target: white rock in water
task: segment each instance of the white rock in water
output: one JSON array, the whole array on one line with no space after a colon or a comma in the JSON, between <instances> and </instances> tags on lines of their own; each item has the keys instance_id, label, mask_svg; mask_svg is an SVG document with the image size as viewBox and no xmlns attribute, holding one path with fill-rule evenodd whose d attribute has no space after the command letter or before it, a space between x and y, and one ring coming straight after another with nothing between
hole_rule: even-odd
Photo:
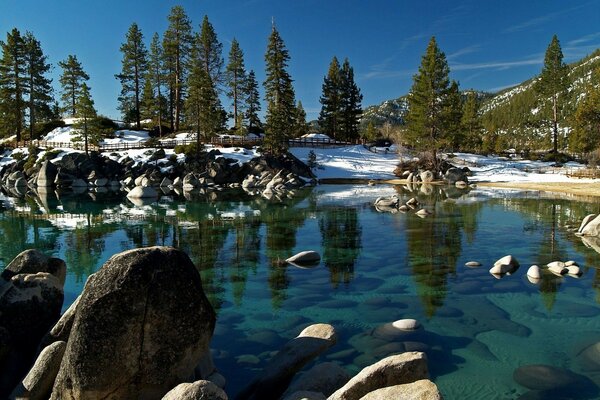
<instances>
[{"instance_id":1,"label":"white rock in water","mask_svg":"<svg viewBox=\"0 0 600 400\"><path fill-rule=\"evenodd\" d=\"M563 268L566 266L564 262L560 261L553 261L547 264L548 269L549 268Z\"/></svg>"},{"instance_id":2,"label":"white rock in water","mask_svg":"<svg viewBox=\"0 0 600 400\"><path fill-rule=\"evenodd\" d=\"M583 230L586 225L591 221L596 218L597 215L595 214L589 214L583 219L581 224L577 231L578 233L582 233Z\"/></svg>"},{"instance_id":3,"label":"white rock in water","mask_svg":"<svg viewBox=\"0 0 600 400\"><path fill-rule=\"evenodd\" d=\"M575 275L579 276L582 273L578 265L571 265L566 267L568 275Z\"/></svg>"},{"instance_id":4,"label":"white rock in water","mask_svg":"<svg viewBox=\"0 0 600 400\"><path fill-rule=\"evenodd\" d=\"M564 267L564 263L560 262L556 263L552 263L548 264L548 270L556 275L563 275L567 273L568 271L566 267Z\"/></svg>"},{"instance_id":5,"label":"white rock in water","mask_svg":"<svg viewBox=\"0 0 600 400\"><path fill-rule=\"evenodd\" d=\"M392 324L393 327L402 330L414 330L419 329L421 325L417 320L413 319L403 319L395 321Z\"/></svg>"},{"instance_id":6,"label":"white rock in water","mask_svg":"<svg viewBox=\"0 0 600 400\"><path fill-rule=\"evenodd\" d=\"M527 275L529 278L536 279L540 279L541 277L541 272L539 266L535 265L533 265L528 269L527 274Z\"/></svg>"},{"instance_id":7,"label":"white rock in water","mask_svg":"<svg viewBox=\"0 0 600 400\"><path fill-rule=\"evenodd\" d=\"M417 217L418 216L421 217L425 217L431 215L431 214L432 213L425 209L422 209L416 212Z\"/></svg>"},{"instance_id":8,"label":"white rock in water","mask_svg":"<svg viewBox=\"0 0 600 400\"><path fill-rule=\"evenodd\" d=\"M133 199L150 198L154 198L158 197L158 193L154 188L150 187L137 186L131 190L127 195L128 198Z\"/></svg>"},{"instance_id":9,"label":"white rock in water","mask_svg":"<svg viewBox=\"0 0 600 400\"><path fill-rule=\"evenodd\" d=\"M285 260L286 262L296 264L307 264L316 263L320 262L320 256L318 252L314 251L303 251Z\"/></svg>"},{"instance_id":10,"label":"white rock in water","mask_svg":"<svg viewBox=\"0 0 600 400\"><path fill-rule=\"evenodd\" d=\"M481 266L481 263L477 261L470 261L466 263L465 262L465 266L470 267L477 267Z\"/></svg>"},{"instance_id":11,"label":"white rock in water","mask_svg":"<svg viewBox=\"0 0 600 400\"><path fill-rule=\"evenodd\" d=\"M578 265L575 261L571 260L570 260L566 262L565 263L565 267L573 266L577 266Z\"/></svg>"},{"instance_id":12,"label":"white rock in water","mask_svg":"<svg viewBox=\"0 0 600 400\"><path fill-rule=\"evenodd\" d=\"M512 255L508 255L503 257L495 262L493 267L491 268L489 272L494 275L499 275L514 272L519 266L518 261Z\"/></svg>"}]
</instances>

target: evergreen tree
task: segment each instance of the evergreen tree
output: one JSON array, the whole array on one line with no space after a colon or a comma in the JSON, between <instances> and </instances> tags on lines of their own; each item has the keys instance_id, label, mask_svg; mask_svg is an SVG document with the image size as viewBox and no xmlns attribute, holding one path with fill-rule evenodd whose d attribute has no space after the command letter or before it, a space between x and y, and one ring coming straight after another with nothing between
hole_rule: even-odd
<instances>
[{"instance_id":1,"label":"evergreen tree","mask_svg":"<svg viewBox=\"0 0 600 400\"><path fill-rule=\"evenodd\" d=\"M379 133L375 127L372 121L369 121L369 122L365 130L364 137L367 141L374 141L377 137Z\"/></svg>"},{"instance_id":2,"label":"evergreen tree","mask_svg":"<svg viewBox=\"0 0 600 400\"><path fill-rule=\"evenodd\" d=\"M413 76L413 84L408 98L409 108L407 116L407 133L408 137L418 149L432 151L433 161L437 166L437 151L442 147L445 138L446 124L444 109L446 105L449 89L449 69L445 55L438 47L435 38L433 36L428 45L417 74Z\"/></svg>"},{"instance_id":3,"label":"evergreen tree","mask_svg":"<svg viewBox=\"0 0 600 400\"><path fill-rule=\"evenodd\" d=\"M18 143L21 139L21 133L23 129L26 104L24 98L26 91L26 56L24 39L21 35L18 29L14 28L11 32L7 33L6 42L0 42L0 46L2 50L2 58L0 61L0 102L3 126L2 129L4 135L15 135Z\"/></svg>"},{"instance_id":4,"label":"evergreen tree","mask_svg":"<svg viewBox=\"0 0 600 400\"><path fill-rule=\"evenodd\" d=\"M318 120L319 125L323 133L337 140L340 129L342 100L341 85L342 85L341 70L339 63L335 55L330 64L328 72L324 79L322 87L322 94L320 100L322 106Z\"/></svg>"},{"instance_id":5,"label":"evergreen tree","mask_svg":"<svg viewBox=\"0 0 600 400\"><path fill-rule=\"evenodd\" d=\"M560 118L563 97L566 93L568 86L568 67L563 62L563 56L560 44L556 35L554 35L545 53L544 64L541 74L537 82L536 87L537 92L544 97L543 101L550 100L551 106L551 112L553 152L556 154L558 150L558 125Z\"/></svg>"},{"instance_id":6,"label":"evergreen tree","mask_svg":"<svg viewBox=\"0 0 600 400\"><path fill-rule=\"evenodd\" d=\"M254 134L262 132L262 124L257 113L261 110L260 97L258 90L258 84L256 80L254 71L252 69L247 76L244 92L246 96L245 101L245 107L246 111L244 115L248 132Z\"/></svg>"},{"instance_id":7,"label":"evergreen tree","mask_svg":"<svg viewBox=\"0 0 600 400\"><path fill-rule=\"evenodd\" d=\"M575 112L573 120L573 130L569 136L569 147L571 151L582 153L588 153L596 149L600 146L600 88L593 83L600 81L600 68L592 76L591 82L588 86L587 92L585 96L579 103Z\"/></svg>"},{"instance_id":8,"label":"evergreen tree","mask_svg":"<svg viewBox=\"0 0 600 400\"><path fill-rule=\"evenodd\" d=\"M228 89L227 95L232 101L234 125L234 129L238 131L242 126L240 119L242 104L243 104L242 100L244 96L247 83L246 82L247 78L244 63L244 55L236 39L234 38L231 44L231 48L229 54L229 61L226 67L226 72L225 76Z\"/></svg>"},{"instance_id":9,"label":"evergreen tree","mask_svg":"<svg viewBox=\"0 0 600 400\"><path fill-rule=\"evenodd\" d=\"M47 118L51 116L50 102L53 100L52 95L52 89L51 82L53 81L45 76L49 71L51 66L47 61L47 56L44 55L40 43L31 32L27 32L24 39L27 80L27 87L29 96L28 107L30 135L30 139L39 139L34 137L34 128L39 116Z\"/></svg>"},{"instance_id":10,"label":"evergreen tree","mask_svg":"<svg viewBox=\"0 0 600 400\"><path fill-rule=\"evenodd\" d=\"M292 133L293 137L299 137L309 132L309 127L306 118L306 113L300 100L297 103L295 115L295 119Z\"/></svg>"},{"instance_id":11,"label":"evergreen tree","mask_svg":"<svg viewBox=\"0 0 600 400\"><path fill-rule=\"evenodd\" d=\"M209 21L207 16L205 14L200 29L200 33L196 35L193 52L194 54L194 58L198 60L211 79L215 87L219 88L223 82L223 67L224 61L222 55L222 44L218 41L216 33L212 25Z\"/></svg>"},{"instance_id":12,"label":"evergreen tree","mask_svg":"<svg viewBox=\"0 0 600 400\"><path fill-rule=\"evenodd\" d=\"M354 74L353 69L350 65L348 59L346 58L340 70L341 84L341 117L340 126L341 136L343 140L351 141L359 138L359 124L362 113L361 101L363 97L358 87L354 81Z\"/></svg>"},{"instance_id":13,"label":"evergreen tree","mask_svg":"<svg viewBox=\"0 0 600 400\"><path fill-rule=\"evenodd\" d=\"M288 140L291 136L296 113L295 94L292 84L292 80L286 69L289 61L289 54L281 37L275 26L273 25L265 56L266 66L266 79L264 83L265 91L265 99L267 103L266 122L266 134L264 143L267 150L277 155L283 153L287 150Z\"/></svg>"},{"instance_id":14,"label":"evergreen tree","mask_svg":"<svg viewBox=\"0 0 600 400\"><path fill-rule=\"evenodd\" d=\"M59 80L62 88L61 95L61 100L63 103L63 112L70 112L73 117L76 113L76 106L77 100L81 93L82 89L82 83L90 79L83 69L80 63L75 55L69 55L66 60L59 62L59 66L64 70Z\"/></svg>"},{"instance_id":15,"label":"evergreen tree","mask_svg":"<svg viewBox=\"0 0 600 400\"><path fill-rule=\"evenodd\" d=\"M462 132L461 122L462 116L462 101L458 83L453 80L449 86L447 99L443 110L445 122L445 144L450 150L455 151L462 145L464 136Z\"/></svg>"},{"instance_id":16,"label":"evergreen tree","mask_svg":"<svg viewBox=\"0 0 600 400\"><path fill-rule=\"evenodd\" d=\"M186 80L188 59L189 61L192 42L192 32L191 23L182 6L174 6L171 11L168 17L169 25L163 39L163 53L165 65L167 71L167 83L169 86L169 112L172 130L179 131L179 126L182 115L182 110Z\"/></svg>"},{"instance_id":17,"label":"evergreen tree","mask_svg":"<svg viewBox=\"0 0 600 400\"><path fill-rule=\"evenodd\" d=\"M75 125L76 129L79 133L75 140L84 140L84 148L85 154L89 156L89 152L88 145L90 140L99 141L96 135L98 132L97 127L93 126L93 122L97 115L91 95L89 91L89 88L86 83L83 83L78 94L75 107L75 115L79 120Z\"/></svg>"},{"instance_id":18,"label":"evergreen tree","mask_svg":"<svg viewBox=\"0 0 600 400\"><path fill-rule=\"evenodd\" d=\"M151 118L157 124L160 138L164 132L162 130L163 118L166 114L166 100L162 93L166 73L163 64L163 52L158 33L155 32L152 38L148 60L148 69L145 86L150 85L150 89L143 88L146 94L144 107L147 118ZM146 97L151 95L151 97Z\"/></svg>"},{"instance_id":19,"label":"evergreen tree","mask_svg":"<svg viewBox=\"0 0 600 400\"><path fill-rule=\"evenodd\" d=\"M475 92L472 91L467 94L466 99L463 105L463 110L461 120L461 128L464 133L464 143L461 147L469 151L476 151L480 149L482 144L482 126L479 114L479 101Z\"/></svg>"},{"instance_id":20,"label":"evergreen tree","mask_svg":"<svg viewBox=\"0 0 600 400\"><path fill-rule=\"evenodd\" d=\"M133 117L136 124L136 129L141 129L140 102L142 92L144 84L144 80L148 67L148 54L143 39L143 35L137 24L133 23L130 27L126 35L126 42L121 45L120 50L123 54L122 63L122 69L120 74L115 75L122 85L121 93L119 98L120 106L125 121L130 122L129 117Z\"/></svg>"},{"instance_id":21,"label":"evergreen tree","mask_svg":"<svg viewBox=\"0 0 600 400\"><path fill-rule=\"evenodd\" d=\"M201 63L196 63L191 70L188 79L189 92L185 102L186 116L189 125L193 126L196 130L197 146L197 153L200 149L201 137L208 141L215 134L222 131L224 127L226 115L222 107L214 84Z\"/></svg>"}]
</instances>

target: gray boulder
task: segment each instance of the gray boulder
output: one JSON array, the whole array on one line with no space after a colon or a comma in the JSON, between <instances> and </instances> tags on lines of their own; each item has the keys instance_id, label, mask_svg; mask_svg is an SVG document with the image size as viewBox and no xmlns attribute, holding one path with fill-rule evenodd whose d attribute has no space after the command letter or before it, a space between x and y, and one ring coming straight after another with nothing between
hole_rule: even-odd
<instances>
[{"instance_id":1,"label":"gray boulder","mask_svg":"<svg viewBox=\"0 0 600 400\"><path fill-rule=\"evenodd\" d=\"M213 383L205 380L200 380L193 383L183 383L178 385L162 397L162 400L227 400L228 398L224 391Z\"/></svg>"},{"instance_id":2,"label":"gray boulder","mask_svg":"<svg viewBox=\"0 0 600 400\"><path fill-rule=\"evenodd\" d=\"M34 365L22 382L24 392L22 396L30 400L45 400L50 396L54 382L59 370L66 347L66 342L62 341L58 341L44 348L36 360Z\"/></svg>"},{"instance_id":3,"label":"gray boulder","mask_svg":"<svg viewBox=\"0 0 600 400\"><path fill-rule=\"evenodd\" d=\"M336 363L332 362L327 362L318 364L303 374L290 385L284 396L303 391L322 393L325 397L330 395L349 381L350 375L340 366Z\"/></svg>"},{"instance_id":4,"label":"gray boulder","mask_svg":"<svg viewBox=\"0 0 600 400\"><path fill-rule=\"evenodd\" d=\"M426 354L421 352L408 352L398 355L393 355L363 369L345 385L330 396L327 400L358 400L369 393L381 388L391 386L414 382L418 380L429 378Z\"/></svg>"},{"instance_id":5,"label":"gray boulder","mask_svg":"<svg viewBox=\"0 0 600 400\"><path fill-rule=\"evenodd\" d=\"M448 169L444 175L444 180L449 184L453 185L457 182L462 181L468 184L469 180L468 179L467 173L462 169L454 167Z\"/></svg>"},{"instance_id":6,"label":"gray boulder","mask_svg":"<svg viewBox=\"0 0 600 400\"><path fill-rule=\"evenodd\" d=\"M590 214L585 217L584 218L581 223L579 228L578 228L577 232L581 234L586 225L591 221L597 217L597 214Z\"/></svg>"},{"instance_id":7,"label":"gray boulder","mask_svg":"<svg viewBox=\"0 0 600 400\"><path fill-rule=\"evenodd\" d=\"M287 343L267 364L257 379L239 393L237 399L269 400L279 399L286 389L296 373L311 360L336 343L337 339L337 334L333 326L326 324L314 324L304 329L298 336Z\"/></svg>"},{"instance_id":8,"label":"gray boulder","mask_svg":"<svg viewBox=\"0 0 600 400\"><path fill-rule=\"evenodd\" d=\"M42 164L38 172L36 180L36 185L39 187L49 187L53 186L57 175L58 171L57 167L52 163L46 159Z\"/></svg>"},{"instance_id":9,"label":"gray boulder","mask_svg":"<svg viewBox=\"0 0 600 400\"><path fill-rule=\"evenodd\" d=\"M18 274L34 274L40 272L46 272L55 276L63 286L66 278L66 265L64 261L58 258L50 257L35 249L30 249L22 252L11 261L0 275L6 282L14 276Z\"/></svg>"},{"instance_id":10,"label":"gray boulder","mask_svg":"<svg viewBox=\"0 0 600 400\"><path fill-rule=\"evenodd\" d=\"M579 233L584 236L600 236L600 215L598 215L586 223L582 223L582 227L580 227L580 231Z\"/></svg>"},{"instance_id":11,"label":"gray boulder","mask_svg":"<svg viewBox=\"0 0 600 400\"><path fill-rule=\"evenodd\" d=\"M110 258L101 269L89 278L77 307L66 351L50 398L64 400L110 398L120 399L137 398L160 398L172 388L194 374L194 368L206 352L215 324L215 314L203 291L200 275L194 265L186 254L176 249L165 247L150 247L123 252Z\"/></svg>"},{"instance_id":12,"label":"gray boulder","mask_svg":"<svg viewBox=\"0 0 600 400\"><path fill-rule=\"evenodd\" d=\"M419 176L421 181L425 183L429 183L433 181L434 180L434 176L433 172L432 172L428 170L420 172Z\"/></svg>"},{"instance_id":13,"label":"gray boulder","mask_svg":"<svg viewBox=\"0 0 600 400\"><path fill-rule=\"evenodd\" d=\"M158 193L153 187L149 186L137 186L127 193L127 198L132 199L139 199L156 198L158 197Z\"/></svg>"},{"instance_id":14,"label":"gray boulder","mask_svg":"<svg viewBox=\"0 0 600 400\"><path fill-rule=\"evenodd\" d=\"M508 255L503 257L495 262L493 267L489 271L491 274L498 275L515 272L519 267L520 265L516 259L512 255Z\"/></svg>"},{"instance_id":15,"label":"gray boulder","mask_svg":"<svg viewBox=\"0 0 600 400\"><path fill-rule=\"evenodd\" d=\"M360 400L387 400L391 399L414 400L444 400L436 385L428 379L423 379L410 383L391 386L378 389L363 396Z\"/></svg>"}]
</instances>

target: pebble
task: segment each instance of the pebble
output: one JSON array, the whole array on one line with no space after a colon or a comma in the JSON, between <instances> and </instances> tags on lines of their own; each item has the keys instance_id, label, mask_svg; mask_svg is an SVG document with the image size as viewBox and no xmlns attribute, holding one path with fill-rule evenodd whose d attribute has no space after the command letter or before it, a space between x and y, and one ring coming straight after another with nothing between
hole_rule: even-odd
<instances>
[{"instance_id":1,"label":"pebble","mask_svg":"<svg viewBox=\"0 0 600 400\"><path fill-rule=\"evenodd\" d=\"M527 274L528 278L539 279L541 278L541 272L539 266L535 265L533 265L528 269Z\"/></svg>"},{"instance_id":2,"label":"pebble","mask_svg":"<svg viewBox=\"0 0 600 400\"><path fill-rule=\"evenodd\" d=\"M470 261L466 263L465 262L465 266L470 267L478 267L482 265L480 262L476 261Z\"/></svg>"}]
</instances>

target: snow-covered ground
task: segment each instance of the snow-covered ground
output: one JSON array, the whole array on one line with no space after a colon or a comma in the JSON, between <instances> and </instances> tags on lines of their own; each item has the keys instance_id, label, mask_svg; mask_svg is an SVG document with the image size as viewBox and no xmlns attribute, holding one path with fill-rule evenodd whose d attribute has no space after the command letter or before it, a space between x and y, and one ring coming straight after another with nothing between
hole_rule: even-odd
<instances>
[{"instance_id":1,"label":"snow-covered ground","mask_svg":"<svg viewBox=\"0 0 600 400\"><path fill-rule=\"evenodd\" d=\"M401 157L405 160L411 156L407 154L398 155L393 146L388 149L377 149L377 152L372 152L360 145L328 148L292 147L289 151L302 161L307 162L310 150L315 152L317 167L313 170L318 179L395 179L393 172ZM507 159L493 156L489 157L464 153L456 153L448 160L456 165L469 167L474 174L469 179L474 182L533 182L537 183L548 182L585 182L593 180L570 178L566 173L585 166L577 163L567 163L561 168L553 168L551 162ZM130 157L138 164L147 163L157 148L147 148L122 151L106 151L105 155L116 161L122 162L125 158ZM256 147L250 150L236 147L219 147L220 156L236 160L240 165L259 155ZM150 138L146 131L119 130L112 139L106 139L105 143L113 144L142 142ZM68 143L73 136L73 127L61 127L55 129L44 138L47 141ZM20 148L12 151L6 151L0 158L0 170L6 166L15 162L13 154L22 153L21 158L27 157L28 148ZM160 165L175 154L173 149L165 149L165 158L152 161ZM62 147L59 154L51 161L55 162L68 153L81 151ZM181 133L176 135L175 140L180 141L195 139L195 134ZM184 155L174 155L180 163L184 162ZM37 158L45 156L43 150Z\"/></svg>"}]
</instances>

